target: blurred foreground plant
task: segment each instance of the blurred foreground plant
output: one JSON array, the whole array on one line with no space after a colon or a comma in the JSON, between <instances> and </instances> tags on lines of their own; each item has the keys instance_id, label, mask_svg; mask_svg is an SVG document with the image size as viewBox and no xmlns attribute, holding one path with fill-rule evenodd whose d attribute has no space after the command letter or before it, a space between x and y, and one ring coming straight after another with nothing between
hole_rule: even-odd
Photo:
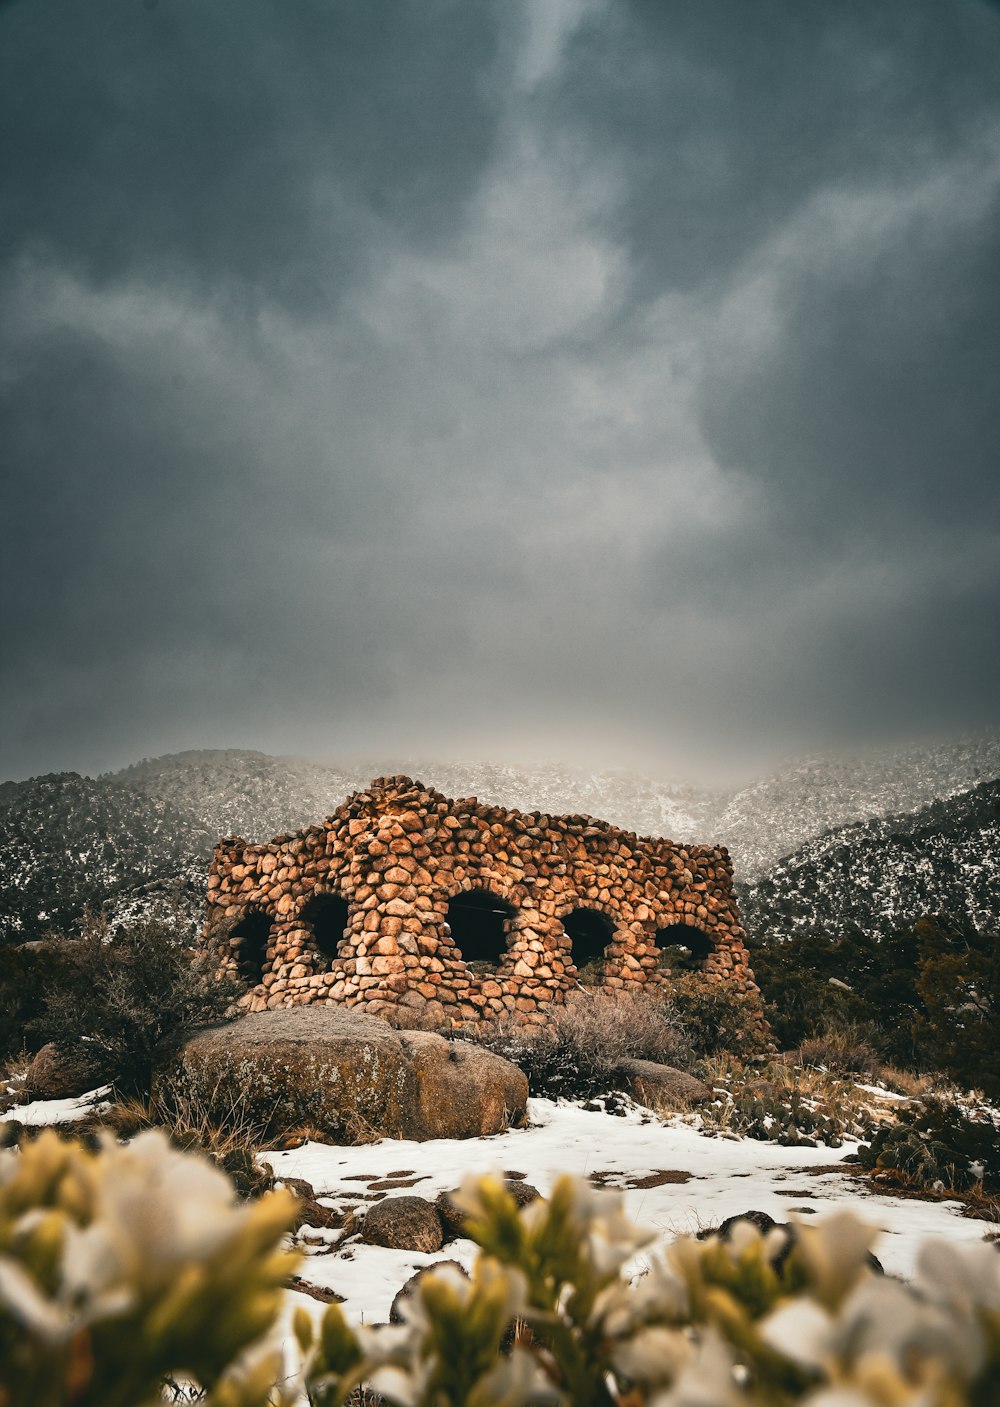
<instances>
[{"instance_id":1,"label":"blurred foreground plant","mask_svg":"<svg viewBox=\"0 0 1000 1407\"><path fill-rule=\"evenodd\" d=\"M293 1318L302 1362L297 1380L275 1385L283 1371L280 1355L265 1351L295 1258L279 1248L294 1207L285 1193L240 1206L226 1178L200 1158L178 1152L155 1130L122 1147L108 1141L96 1155L50 1135L0 1158L0 1405L13 1407L152 1407L170 1381L201 1391L211 1407L287 1406L301 1392L317 1407L376 1400L397 1407L861 1407L990 1407L1000 1400L1000 1257L988 1243L961 1250L944 1242L925 1246L914 1285L875 1275L867 1253L874 1234L849 1213L764 1234L744 1221L723 1238L679 1239L659 1258L642 1255L652 1237L626 1220L619 1197L564 1177L548 1199L519 1209L498 1178L471 1179L461 1193L469 1233L482 1249L469 1279L450 1266L426 1272L403 1303L402 1324L354 1329L333 1304L318 1323L302 1308Z\"/></svg>"},{"instance_id":2,"label":"blurred foreground plant","mask_svg":"<svg viewBox=\"0 0 1000 1407\"><path fill-rule=\"evenodd\" d=\"M281 1371L280 1354L262 1352L252 1358L242 1357L275 1323L285 1282L298 1259L280 1248L296 1207L290 1193L275 1193L253 1204L237 1204L231 1181L203 1159L175 1151L162 1131L148 1131L124 1147L108 1139L96 1154L47 1131L31 1144L0 1154L0 1405L10 1407L131 1407L161 1401L161 1384L170 1377L204 1390L210 1407L254 1407L274 1400L273 1386Z\"/></svg>"},{"instance_id":3,"label":"blurred foreground plant","mask_svg":"<svg viewBox=\"0 0 1000 1407\"><path fill-rule=\"evenodd\" d=\"M791 1239L780 1227L762 1236L751 1223L740 1223L728 1239L678 1239L660 1259L635 1260L650 1238L625 1220L617 1197L564 1177L548 1199L519 1210L496 1178L469 1181L463 1191L469 1233L483 1250L470 1281L450 1267L424 1274L404 1309L404 1325L354 1331L335 1305L327 1311L317 1340L309 1316L300 1313L295 1328L308 1362L309 1400L317 1407L340 1407L361 1382L398 1407L491 1407L558 1403L581 1407L961 1407L988 1407L1000 1400L1000 1255L986 1243L964 1250L940 1242L925 1247L914 1286L876 1275L867 1254L875 1233L846 1212L817 1225L798 1224Z\"/></svg>"}]
</instances>

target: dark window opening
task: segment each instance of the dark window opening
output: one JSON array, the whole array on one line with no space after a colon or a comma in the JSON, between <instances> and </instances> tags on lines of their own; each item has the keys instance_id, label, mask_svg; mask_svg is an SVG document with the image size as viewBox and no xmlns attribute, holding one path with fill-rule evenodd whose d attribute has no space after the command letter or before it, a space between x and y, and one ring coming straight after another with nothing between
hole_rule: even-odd
<instances>
[{"instance_id":1,"label":"dark window opening","mask_svg":"<svg viewBox=\"0 0 1000 1407\"><path fill-rule=\"evenodd\" d=\"M488 891L472 890L455 895L449 905L447 917L452 939L463 959L475 971L493 971L507 952L507 927L515 912L512 906Z\"/></svg>"},{"instance_id":2,"label":"dark window opening","mask_svg":"<svg viewBox=\"0 0 1000 1407\"><path fill-rule=\"evenodd\" d=\"M598 980L607 949L614 936L614 928L610 919L603 913L595 909L578 908L563 917L562 921L565 932L570 937L572 960L577 970L578 979L584 983Z\"/></svg>"},{"instance_id":3,"label":"dark window opening","mask_svg":"<svg viewBox=\"0 0 1000 1407\"><path fill-rule=\"evenodd\" d=\"M230 932L230 940L237 940L235 954L240 978L250 985L257 985L263 976L271 930L271 920L266 913L258 910L251 910L240 919Z\"/></svg>"},{"instance_id":4,"label":"dark window opening","mask_svg":"<svg viewBox=\"0 0 1000 1407\"><path fill-rule=\"evenodd\" d=\"M700 971L714 947L711 939L702 930L686 924L675 924L656 930L655 941L658 951L658 965L677 971Z\"/></svg>"},{"instance_id":5,"label":"dark window opening","mask_svg":"<svg viewBox=\"0 0 1000 1407\"><path fill-rule=\"evenodd\" d=\"M331 892L321 892L313 895L303 907L300 916L301 923L310 929L313 943L318 953L329 962L336 958L348 924L348 903L342 896Z\"/></svg>"}]
</instances>

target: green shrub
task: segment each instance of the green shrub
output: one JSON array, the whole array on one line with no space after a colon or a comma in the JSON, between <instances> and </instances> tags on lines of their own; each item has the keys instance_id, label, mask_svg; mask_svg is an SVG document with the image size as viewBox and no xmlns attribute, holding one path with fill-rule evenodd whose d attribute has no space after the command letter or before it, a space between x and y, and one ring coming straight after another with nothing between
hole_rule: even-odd
<instances>
[{"instance_id":1,"label":"green shrub","mask_svg":"<svg viewBox=\"0 0 1000 1407\"><path fill-rule=\"evenodd\" d=\"M752 966L765 998L765 1013L780 1045L794 1049L838 1030L855 1027L878 1058L912 1070L941 1071L969 1088L980 1088L992 1098L1000 1098L1000 940L994 935L926 916L909 927L880 937L853 930L836 937L820 933L755 948Z\"/></svg>"},{"instance_id":2,"label":"green shrub","mask_svg":"<svg viewBox=\"0 0 1000 1407\"><path fill-rule=\"evenodd\" d=\"M140 1093L148 1088L154 1048L164 1036L186 1026L220 1020L242 989L234 983L215 981L197 966L193 954L167 922L149 918L112 931L105 919L88 915L79 937L59 946L59 961L44 995L41 1012L29 1027L38 1044L50 1041L72 1049L85 1041L99 1066L111 1072L120 1090Z\"/></svg>"},{"instance_id":3,"label":"green shrub","mask_svg":"<svg viewBox=\"0 0 1000 1407\"><path fill-rule=\"evenodd\" d=\"M988 1112L970 1113L957 1104L936 1098L928 1098L915 1107L901 1111L894 1122L882 1126L874 1133L869 1144L859 1150L863 1167L878 1173L898 1174L901 1180L920 1188L965 1192L979 1188L990 1193L1000 1192L1000 1130Z\"/></svg>"},{"instance_id":4,"label":"green shrub","mask_svg":"<svg viewBox=\"0 0 1000 1407\"><path fill-rule=\"evenodd\" d=\"M916 927L920 939L917 987L924 1007L917 1024L917 1036L928 1060L966 1087L980 1089L991 1099L1000 1099L1000 937L925 923Z\"/></svg>"},{"instance_id":5,"label":"green shrub","mask_svg":"<svg viewBox=\"0 0 1000 1407\"><path fill-rule=\"evenodd\" d=\"M760 1001L755 994L742 992L729 982L716 980L697 973L688 973L673 979L669 988L670 1000L676 1010L695 1056L706 1057L727 1054L743 1059L762 1052L770 1040L762 1022L763 1013Z\"/></svg>"},{"instance_id":6,"label":"green shrub","mask_svg":"<svg viewBox=\"0 0 1000 1407\"><path fill-rule=\"evenodd\" d=\"M66 960L60 948L47 945L32 947L0 944L0 1059L6 1059L22 1051L35 1052L44 1041L34 1028L44 1012L46 996L63 979Z\"/></svg>"}]
</instances>

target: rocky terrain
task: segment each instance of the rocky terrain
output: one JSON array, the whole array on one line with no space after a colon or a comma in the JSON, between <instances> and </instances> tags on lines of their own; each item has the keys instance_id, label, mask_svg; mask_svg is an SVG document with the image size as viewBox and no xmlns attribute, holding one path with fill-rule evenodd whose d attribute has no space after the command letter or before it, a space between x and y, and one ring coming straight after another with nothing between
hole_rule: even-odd
<instances>
[{"instance_id":1,"label":"rocky terrain","mask_svg":"<svg viewBox=\"0 0 1000 1407\"><path fill-rule=\"evenodd\" d=\"M451 796L476 796L485 803L552 814L586 813L640 834L728 845L752 923L758 926L765 902L801 908L801 923L822 908L836 920L882 903L895 921L905 891L921 902L955 902L956 886L969 876L971 913L997 912L988 852L996 837L978 821L978 803L955 805L953 846L918 827L909 849L899 837L907 826L883 818L909 816L936 801L953 801L1000 776L1000 733L973 740L844 758L816 758L795 762L739 790L725 792L616 772L588 772L556 764L527 767L400 758L336 764L237 750L187 752L150 760L95 779L65 773L0 785L0 941L24 941L75 923L85 906L103 904L122 919L168 899L193 931L200 921L208 856L219 836L236 834L258 842L321 820L375 775L403 771ZM850 870L873 875L871 881L847 881L848 858L832 859L838 849L860 847ZM959 837L966 823L971 828L968 846Z\"/></svg>"}]
</instances>

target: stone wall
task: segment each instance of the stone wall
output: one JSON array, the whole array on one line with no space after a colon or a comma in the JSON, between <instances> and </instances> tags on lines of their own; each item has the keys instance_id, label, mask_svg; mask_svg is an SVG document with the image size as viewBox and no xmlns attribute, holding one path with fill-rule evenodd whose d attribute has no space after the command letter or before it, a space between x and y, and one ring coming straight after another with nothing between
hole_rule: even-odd
<instances>
[{"instance_id":1,"label":"stone wall","mask_svg":"<svg viewBox=\"0 0 1000 1407\"><path fill-rule=\"evenodd\" d=\"M556 816L508 811L469 799L453 801L405 776L382 777L348 799L325 823L262 845L229 838L218 845L210 870L205 942L217 954L220 972L241 974L250 986L243 1004L253 1011L316 1002L355 1006L403 1023L417 1018L448 1022L515 1012L526 1022L542 1022L549 1003L561 1001L582 982L608 989L637 989L668 980L670 969L697 967L710 977L754 990L732 885L732 869L727 850L640 837L583 815Z\"/></svg>"}]
</instances>

